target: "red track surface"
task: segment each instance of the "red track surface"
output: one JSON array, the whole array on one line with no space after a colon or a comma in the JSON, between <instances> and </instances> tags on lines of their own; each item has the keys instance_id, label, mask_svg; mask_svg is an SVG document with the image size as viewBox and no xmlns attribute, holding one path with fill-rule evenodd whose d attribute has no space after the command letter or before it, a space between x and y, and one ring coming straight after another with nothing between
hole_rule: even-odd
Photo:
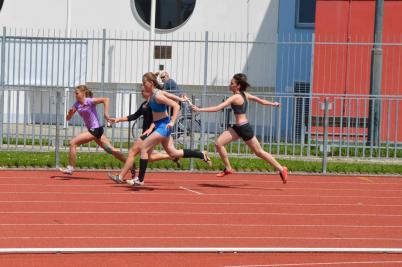
<instances>
[{"instance_id":1,"label":"red track surface","mask_svg":"<svg viewBox=\"0 0 402 267\"><path fill-rule=\"evenodd\" d=\"M291 176L288 184L283 185L277 175L262 175L238 174L218 179L212 174L188 173L148 173L145 187L139 189L111 183L103 172L78 172L71 176L63 176L56 172L42 171L0 171L0 248L69 247L302 247L309 248L332 247L402 248L402 179L397 177ZM138 253L126 254L117 253L113 254L80 254L0 255L0 266L129 266L237 266L241 265L288 266L402 266L402 254L321 254L227 253L220 254L208 253L199 254L171 253Z\"/></svg>"}]
</instances>

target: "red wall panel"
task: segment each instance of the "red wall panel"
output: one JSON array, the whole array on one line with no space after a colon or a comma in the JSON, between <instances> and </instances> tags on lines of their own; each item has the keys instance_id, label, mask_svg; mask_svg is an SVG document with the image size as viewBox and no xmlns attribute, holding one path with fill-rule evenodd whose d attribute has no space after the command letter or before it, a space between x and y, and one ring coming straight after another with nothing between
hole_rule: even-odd
<instances>
[{"instance_id":1,"label":"red wall panel","mask_svg":"<svg viewBox=\"0 0 402 267\"><path fill-rule=\"evenodd\" d=\"M363 0L349 1L333 0L317 0L315 34L314 65L313 93L334 94L358 94L369 95L370 87L370 77L371 53L372 45L366 43L373 42L375 7L375 0ZM402 95L402 46L393 43L402 43L402 1L384 1L383 40L384 44L383 48L382 95ZM402 141L402 136L397 136L395 131L402 123L402 108L396 109L399 102L391 101L383 101L381 138ZM368 105L358 104L352 101L342 106L338 106L332 111L334 116L344 116L349 115L356 118L368 117Z\"/></svg>"}]
</instances>

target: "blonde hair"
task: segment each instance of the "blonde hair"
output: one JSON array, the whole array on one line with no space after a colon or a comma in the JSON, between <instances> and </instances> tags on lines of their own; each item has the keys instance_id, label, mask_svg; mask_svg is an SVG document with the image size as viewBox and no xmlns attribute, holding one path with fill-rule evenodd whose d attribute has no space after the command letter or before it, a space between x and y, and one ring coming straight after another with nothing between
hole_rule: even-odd
<instances>
[{"instance_id":1,"label":"blonde hair","mask_svg":"<svg viewBox=\"0 0 402 267\"><path fill-rule=\"evenodd\" d=\"M160 74L160 76L169 76L170 77L168 72L166 71L162 71Z\"/></svg>"},{"instance_id":2,"label":"blonde hair","mask_svg":"<svg viewBox=\"0 0 402 267\"><path fill-rule=\"evenodd\" d=\"M78 85L75 89L80 91L83 92L84 92L85 96L85 97L92 98L93 96L93 92L85 85Z\"/></svg>"},{"instance_id":3,"label":"blonde hair","mask_svg":"<svg viewBox=\"0 0 402 267\"><path fill-rule=\"evenodd\" d=\"M157 77L159 74L158 72L154 73L152 72L148 72L143 75L143 79L146 79L147 81L152 83L156 88L159 87L159 83L158 82Z\"/></svg>"}]
</instances>

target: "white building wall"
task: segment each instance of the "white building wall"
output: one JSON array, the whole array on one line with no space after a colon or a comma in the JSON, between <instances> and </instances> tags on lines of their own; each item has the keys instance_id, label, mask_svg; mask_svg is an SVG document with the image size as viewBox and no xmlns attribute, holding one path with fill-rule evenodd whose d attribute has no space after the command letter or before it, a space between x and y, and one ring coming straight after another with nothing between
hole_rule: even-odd
<instances>
[{"instance_id":1,"label":"white building wall","mask_svg":"<svg viewBox=\"0 0 402 267\"><path fill-rule=\"evenodd\" d=\"M188 23L181 27L178 31L190 32L209 31L247 33L247 6L249 6L249 33L258 33L261 29L265 15L269 15L269 23L264 26L264 30L268 33L272 33L277 31L278 0L197 0L195 9ZM137 31L146 29L134 17L131 8L131 0L71 0L72 11L71 15L72 29L103 29L133 30ZM16 28L48 28L65 29L67 18L67 0L6 0L2 9L0 19L0 24L4 26Z\"/></svg>"},{"instance_id":2,"label":"white building wall","mask_svg":"<svg viewBox=\"0 0 402 267\"><path fill-rule=\"evenodd\" d=\"M228 41L271 41L276 39L279 0L197 0L193 14L185 24L173 32L157 32L156 39L164 40L155 43L162 45L172 45L172 60L155 60L151 70L157 70L159 65L163 65L180 84L202 85L204 77L204 41L205 31L209 31L209 40L222 41L227 43L208 43L208 85L226 85L232 74L236 72L247 72L252 83L261 87L271 87L275 86L276 46L272 44L261 44L255 45L244 43L228 43ZM140 82L141 74L149 70L148 63L149 43L137 40L148 38L147 28L133 14L130 0L71 0L71 21L72 37L101 37L100 29L107 29L107 38L114 38L133 39L129 41L108 41L106 45L106 66L105 81L116 83L135 83ZM58 29L54 31L50 30L50 35L64 35L67 19L67 0L6 0L0 15L0 26L4 26L14 29L21 29L24 34L26 29L34 29L29 35L49 35L49 29ZM101 41L88 42L87 67L86 82L99 82L101 78ZM197 40L197 42L175 42L175 40ZM16 30L14 34L19 34L20 30ZM166 42L166 40L174 40L173 42Z\"/></svg>"}]
</instances>

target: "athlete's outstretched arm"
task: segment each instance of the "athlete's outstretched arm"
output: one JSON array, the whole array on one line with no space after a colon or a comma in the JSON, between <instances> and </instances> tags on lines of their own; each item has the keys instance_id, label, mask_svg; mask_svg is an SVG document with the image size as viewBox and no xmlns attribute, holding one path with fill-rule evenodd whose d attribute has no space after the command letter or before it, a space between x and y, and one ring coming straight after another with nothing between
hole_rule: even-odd
<instances>
[{"instance_id":1,"label":"athlete's outstretched arm","mask_svg":"<svg viewBox=\"0 0 402 267\"><path fill-rule=\"evenodd\" d=\"M204 108L200 108L194 105L192 107L193 111L198 112L215 112L219 111L223 109L232 103L233 100L235 96L235 95L230 97L223 102L216 106L213 106Z\"/></svg>"},{"instance_id":2,"label":"athlete's outstretched arm","mask_svg":"<svg viewBox=\"0 0 402 267\"><path fill-rule=\"evenodd\" d=\"M248 99L252 101L254 101L260 104L265 105L278 106L281 104L278 102L273 102L263 99L260 98L249 93L246 93L247 100Z\"/></svg>"},{"instance_id":3,"label":"athlete's outstretched arm","mask_svg":"<svg viewBox=\"0 0 402 267\"><path fill-rule=\"evenodd\" d=\"M113 123L116 123L128 121L132 121L136 120L141 116L143 115L142 108L142 104L134 114L131 114L127 116L118 118L112 118L109 120Z\"/></svg>"},{"instance_id":4,"label":"athlete's outstretched arm","mask_svg":"<svg viewBox=\"0 0 402 267\"><path fill-rule=\"evenodd\" d=\"M164 93L162 94L164 95L168 98L178 102L182 102L187 100L187 98L185 97L179 97L166 91L159 91Z\"/></svg>"}]
</instances>

